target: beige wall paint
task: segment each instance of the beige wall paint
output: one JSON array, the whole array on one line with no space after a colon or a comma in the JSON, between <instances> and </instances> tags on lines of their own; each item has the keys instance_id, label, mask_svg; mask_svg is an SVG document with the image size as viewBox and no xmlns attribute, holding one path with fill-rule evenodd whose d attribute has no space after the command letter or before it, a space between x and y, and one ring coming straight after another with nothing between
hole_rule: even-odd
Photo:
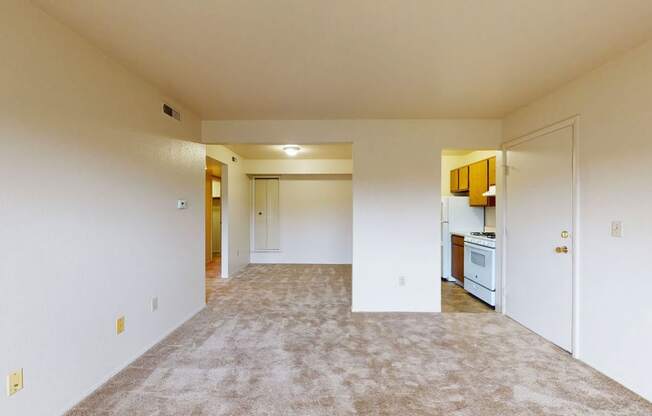
<instances>
[{"instance_id":1,"label":"beige wall paint","mask_svg":"<svg viewBox=\"0 0 652 416\"><path fill-rule=\"evenodd\" d=\"M350 264L352 253L352 186L351 175L354 161L347 159L245 159L243 165L245 170L250 176L261 175L279 176L279 229L280 249L276 251L254 251L252 246L251 263L303 263ZM317 145L324 154L328 152L328 145ZM254 237L253 228L255 224L252 218L252 242ZM343 145L350 149L349 143Z\"/></svg>"},{"instance_id":2,"label":"beige wall paint","mask_svg":"<svg viewBox=\"0 0 652 416\"><path fill-rule=\"evenodd\" d=\"M208 145L205 153L210 157L224 164L221 177L222 225L222 277L231 277L250 262L250 224L249 220L250 208L250 180L244 169L244 159L224 146L218 145Z\"/></svg>"},{"instance_id":3,"label":"beige wall paint","mask_svg":"<svg viewBox=\"0 0 652 416\"><path fill-rule=\"evenodd\" d=\"M652 311L650 307L652 288L649 263L650 239L652 228L649 208L652 204L652 184L650 170L652 158L652 41L636 49L508 116L505 121L505 138L510 139L579 114L580 235L579 268L579 358L652 401L652 384L650 380L652 341ZM611 220L623 221L623 238L610 237Z\"/></svg>"},{"instance_id":4,"label":"beige wall paint","mask_svg":"<svg viewBox=\"0 0 652 416\"><path fill-rule=\"evenodd\" d=\"M467 155L463 156L461 160L464 165L466 165L482 160L497 156L497 149L492 150L476 150L472 152Z\"/></svg>"},{"instance_id":5,"label":"beige wall paint","mask_svg":"<svg viewBox=\"0 0 652 416\"><path fill-rule=\"evenodd\" d=\"M441 150L447 148L498 148L502 137L502 124L500 120L288 120L287 121L203 121L202 136L205 143L310 143L353 142L353 311L440 311L440 240ZM399 276L406 276L406 286L398 287ZM392 235L392 243L388 244L388 235Z\"/></svg>"},{"instance_id":6,"label":"beige wall paint","mask_svg":"<svg viewBox=\"0 0 652 416\"><path fill-rule=\"evenodd\" d=\"M321 174L325 175L334 174L339 174L350 175L353 170L353 161L350 159L309 159L287 160L269 160L245 159L243 163L245 172L252 175L281 174Z\"/></svg>"},{"instance_id":7,"label":"beige wall paint","mask_svg":"<svg viewBox=\"0 0 652 416\"><path fill-rule=\"evenodd\" d=\"M252 263L300 263L323 264L350 264L352 253L352 183L350 175L334 175L330 176L306 174L300 175L281 176L279 183L279 233L280 247L279 251L252 252L251 259Z\"/></svg>"},{"instance_id":8,"label":"beige wall paint","mask_svg":"<svg viewBox=\"0 0 652 416\"><path fill-rule=\"evenodd\" d=\"M204 306L203 251L203 189L205 146L181 140L199 139L200 126L197 117L177 104L183 115L181 123L161 114L162 94L120 66L76 35L25 1L6 0L2 2L0 47L2 63L0 67L0 218L0 294L0 374L4 377L11 369L24 368L25 388L12 398L0 393L0 415L58 416ZM116 337L114 320L121 315L126 316L126 332ZM175 209L178 198L188 199L189 207L184 211ZM149 312L150 300L157 295L160 307L156 313Z\"/></svg>"}]
</instances>

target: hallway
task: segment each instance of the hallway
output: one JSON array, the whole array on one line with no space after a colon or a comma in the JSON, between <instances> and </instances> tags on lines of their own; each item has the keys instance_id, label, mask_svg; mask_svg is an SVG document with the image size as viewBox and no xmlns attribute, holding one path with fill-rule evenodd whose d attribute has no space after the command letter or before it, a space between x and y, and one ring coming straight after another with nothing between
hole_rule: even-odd
<instances>
[{"instance_id":1,"label":"hallway","mask_svg":"<svg viewBox=\"0 0 652 416\"><path fill-rule=\"evenodd\" d=\"M206 303L209 303L213 298L215 294L216 286L221 283L221 258L219 255L213 257L212 261L208 262L205 267L206 267L205 283L206 299Z\"/></svg>"}]
</instances>

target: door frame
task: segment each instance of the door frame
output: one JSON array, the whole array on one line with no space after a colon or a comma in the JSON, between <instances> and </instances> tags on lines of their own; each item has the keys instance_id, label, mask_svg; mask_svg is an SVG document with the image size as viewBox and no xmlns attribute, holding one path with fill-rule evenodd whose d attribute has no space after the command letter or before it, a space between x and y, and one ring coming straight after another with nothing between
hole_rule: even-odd
<instances>
[{"instance_id":1,"label":"door frame","mask_svg":"<svg viewBox=\"0 0 652 416\"><path fill-rule=\"evenodd\" d=\"M572 129L572 191L571 195L572 201L572 216L571 221L572 225L571 238L572 246L571 257L572 291L571 354L577 359L580 354L580 344L579 335L580 323L579 319L580 303L580 266L579 262L580 254L580 242L578 237L580 233L580 180L579 157L580 142L579 135L579 126L580 116L576 115L530 132L525 135L505 141L502 145L502 159L503 163L502 178L504 189L500 198L503 206L501 231L504 238L502 244L501 295L502 313L507 314L509 306L505 295L509 289L507 282L507 261L509 254L507 248L509 217L507 202L509 168L507 157L507 151L515 146L568 127Z\"/></svg>"}]
</instances>

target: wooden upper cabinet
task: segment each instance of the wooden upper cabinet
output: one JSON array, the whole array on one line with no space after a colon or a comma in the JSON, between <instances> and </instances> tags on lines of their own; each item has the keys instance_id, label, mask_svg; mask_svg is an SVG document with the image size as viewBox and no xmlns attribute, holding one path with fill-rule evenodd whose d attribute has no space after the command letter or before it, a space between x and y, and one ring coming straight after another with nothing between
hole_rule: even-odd
<instances>
[{"instance_id":1,"label":"wooden upper cabinet","mask_svg":"<svg viewBox=\"0 0 652 416\"><path fill-rule=\"evenodd\" d=\"M450 171L450 193L459 192L459 169L455 169Z\"/></svg>"},{"instance_id":2,"label":"wooden upper cabinet","mask_svg":"<svg viewBox=\"0 0 652 416\"><path fill-rule=\"evenodd\" d=\"M496 157L491 157L493 158L488 159L488 167L489 171L488 175L489 181L489 185L496 185Z\"/></svg>"},{"instance_id":3,"label":"wooden upper cabinet","mask_svg":"<svg viewBox=\"0 0 652 416\"><path fill-rule=\"evenodd\" d=\"M465 166L458 169L458 190L459 192L468 191L469 189L469 166Z\"/></svg>"},{"instance_id":4,"label":"wooden upper cabinet","mask_svg":"<svg viewBox=\"0 0 652 416\"><path fill-rule=\"evenodd\" d=\"M482 161L471 164L469 168L469 202L471 206L484 206L488 205L488 198L482 195L484 193L488 191L489 181L489 164L488 160L482 160Z\"/></svg>"}]
</instances>

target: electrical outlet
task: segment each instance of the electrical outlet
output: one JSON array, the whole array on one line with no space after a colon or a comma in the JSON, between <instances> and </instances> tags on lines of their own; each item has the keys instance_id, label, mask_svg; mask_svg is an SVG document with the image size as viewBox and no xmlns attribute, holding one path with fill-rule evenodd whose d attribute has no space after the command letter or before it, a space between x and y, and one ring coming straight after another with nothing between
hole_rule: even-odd
<instances>
[{"instance_id":1,"label":"electrical outlet","mask_svg":"<svg viewBox=\"0 0 652 416\"><path fill-rule=\"evenodd\" d=\"M7 376L7 396L11 396L15 394L19 391L23 389L23 369L18 370L11 373Z\"/></svg>"},{"instance_id":2,"label":"electrical outlet","mask_svg":"<svg viewBox=\"0 0 652 416\"><path fill-rule=\"evenodd\" d=\"M405 276L399 276L398 281L400 287L401 285L401 287L406 285L406 280Z\"/></svg>"},{"instance_id":3,"label":"electrical outlet","mask_svg":"<svg viewBox=\"0 0 652 416\"><path fill-rule=\"evenodd\" d=\"M151 311L154 312L158 310L158 297L153 297L151 301Z\"/></svg>"},{"instance_id":4,"label":"electrical outlet","mask_svg":"<svg viewBox=\"0 0 652 416\"><path fill-rule=\"evenodd\" d=\"M623 236L622 223L621 221L612 221L611 226L611 236L619 238Z\"/></svg>"},{"instance_id":5,"label":"electrical outlet","mask_svg":"<svg viewBox=\"0 0 652 416\"><path fill-rule=\"evenodd\" d=\"M118 335L124 332L125 328L125 317L123 316L124 317L119 317L116 321L116 332Z\"/></svg>"}]
</instances>

